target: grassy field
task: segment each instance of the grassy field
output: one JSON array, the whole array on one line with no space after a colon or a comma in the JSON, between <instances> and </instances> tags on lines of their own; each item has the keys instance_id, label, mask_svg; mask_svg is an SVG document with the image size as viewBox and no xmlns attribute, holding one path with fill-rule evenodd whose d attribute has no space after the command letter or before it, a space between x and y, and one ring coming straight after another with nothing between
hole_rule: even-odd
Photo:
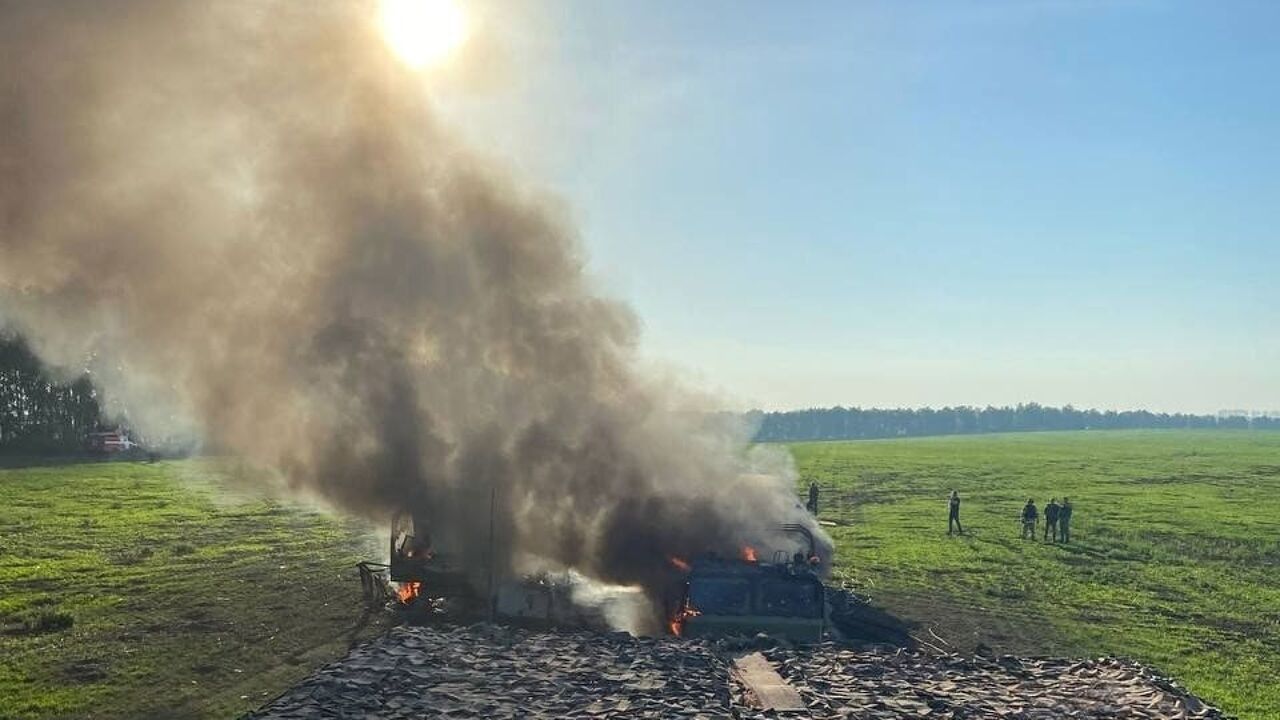
<instances>
[{"instance_id":1,"label":"grassy field","mask_svg":"<svg viewBox=\"0 0 1280 720\"><path fill-rule=\"evenodd\" d=\"M965 650L981 644L1021 654L1128 655L1170 672L1199 693L1246 718L1280 718L1280 433L1212 432L1064 433L803 444L792 446L803 477L824 486L822 518L836 522L837 575L895 612ZM340 521L304 507L236 493L240 468L210 460L175 463L113 463L0 469L0 718L154 718L233 717L256 706L383 626L362 623L354 562L381 554L381 537L360 523ZM1066 547L1019 540L1016 515L1028 496L1044 500L1072 496L1074 542ZM945 495L953 486L962 493L966 536L947 537Z\"/></svg>"},{"instance_id":2,"label":"grassy field","mask_svg":"<svg viewBox=\"0 0 1280 720\"><path fill-rule=\"evenodd\" d=\"M350 642L378 631L378 626L360 626L360 591L353 564L380 552L361 525L341 522L301 507L236 496L226 488L237 469L209 462L111 463L0 469L0 718L163 718L234 717L264 702L320 665L346 652Z\"/></svg>"},{"instance_id":3,"label":"grassy field","mask_svg":"<svg viewBox=\"0 0 1280 720\"><path fill-rule=\"evenodd\" d=\"M1133 657L1170 673L1199 694L1244 718L1280 718L1280 433L1149 431L974 436L792 445L805 486L815 479L824 490L821 517L836 522L837 575L905 618L922 624L917 634L929 640L928 629L960 648L971 649L982 643L998 651L1079 656L1110 654ZM1073 502L1072 543L1067 546L1020 540L1016 517L1029 496L1040 505L1066 494ZM947 536L946 494L955 487L963 497L964 537Z\"/></svg>"}]
</instances>

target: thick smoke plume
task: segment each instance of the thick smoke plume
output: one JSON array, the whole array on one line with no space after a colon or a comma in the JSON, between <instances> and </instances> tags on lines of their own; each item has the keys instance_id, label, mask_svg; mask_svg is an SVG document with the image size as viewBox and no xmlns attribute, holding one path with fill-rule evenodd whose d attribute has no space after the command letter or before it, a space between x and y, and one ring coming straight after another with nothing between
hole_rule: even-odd
<instances>
[{"instance_id":1,"label":"thick smoke plume","mask_svg":"<svg viewBox=\"0 0 1280 720\"><path fill-rule=\"evenodd\" d=\"M534 561L617 583L655 586L672 556L735 552L779 522L801 521L788 479L761 479L739 438L686 411L683 393L636 370L637 320L628 309L591 292L573 230L541 201L468 152L437 122L420 81L387 53L368 2L176 2L160 0L0 2L0 314L52 367L92 369L97 385L145 431L162 435L183 418L194 423L210 447L277 469L284 481L348 511L384 522L395 509L410 508L432 519L436 538L465 552L484 553L492 491L506 568Z\"/></svg>"}]
</instances>

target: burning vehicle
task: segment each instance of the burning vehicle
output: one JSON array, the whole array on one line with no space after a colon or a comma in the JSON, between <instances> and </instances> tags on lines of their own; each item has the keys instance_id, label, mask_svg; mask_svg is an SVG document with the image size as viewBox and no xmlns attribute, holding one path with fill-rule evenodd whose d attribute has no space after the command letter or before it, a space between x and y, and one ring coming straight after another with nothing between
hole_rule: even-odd
<instances>
[{"instance_id":1,"label":"burning vehicle","mask_svg":"<svg viewBox=\"0 0 1280 720\"><path fill-rule=\"evenodd\" d=\"M766 634L801 642L819 642L826 631L826 588L821 578L822 564L812 532L802 525L787 524L779 527L779 533L800 541L796 550L776 549L770 561L761 561L754 546L744 546L739 557L732 559L707 554L690 563L678 558L671 558L672 565L684 574L684 579L672 595L669 629L676 636L689 637Z\"/></svg>"},{"instance_id":2,"label":"burning vehicle","mask_svg":"<svg viewBox=\"0 0 1280 720\"><path fill-rule=\"evenodd\" d=\"M586 580L575 573L541 573L514 578L487 578L487 602L477 590L477 584L488 572L487 563L464 565L459 558L435 546L425 519L401 511L392 518L388 563L362 562L358 564L366 604L370 609L390 605L417 620L433 617L472 620L487 617L523 627L544 629L558 627L610 630L607 601L583 602L581 596Z\"/></svg>"},{"instance_id":3,"label":"burning vehicle","mask_svg":"<svg viewBox=\"0 0 1280 720\"><path fill-rule=\"evenodd\" d=\"M799 523L779 525L769 545L775 549L765 561L753 545L744 545L737 557L727 558L708 552L689 562L677 557L668 558L672 578L660 602L666 623L662 630L683 638L765 634L798 642L820 642L828 631L826 589L821 576L830 558L822 559L813 532ZM560 627L617 630L615 606L635 603L635 598L619 597L619 588L603 591L608 599L600 600L601 589L573 571L488 581L487 600L474 588L486 569L470 574L451 556L434 547L424 521L401 512L392 519L389 563L359 563L366 602L371 606L389 605L417 616L445 616L462 620L486 616L509 624L543 628ZM632 595L642 596L642 591L633 588ZM587 594L597 595L591 601L584 600Z\"/></svg>"},{"instance_id":4,"label":"burning vehicle","mask_svg":"<svg viewBox=\"0 0 1280 720\"><path fill-rule=\"evenodd\" d=\"M457 559L435 547L425 521L409 513L399 512L392 518L388 563L362 562L358 564L366 605L371 607L381 605L394 599L399 605L409 607L421 597L433 606L443 608L450 604L465 609L476 608L478 600L470 580Z\"/></svg>"},{"instance_id":5,"label":"burning vehicle","mask_svg":"<svg viewBox=\"0 0 1280 720\"><path fill-rule=\"evenodd\" d=\"M427 524L422 518L401 512L395 515L392 522L389 570L389 579L399 585L398 596L401 602L409 602L428 588L433 599L454 599L473 604L476 598L467 574L463 570L460 560L434 546Z\"/></svg>"}]
</instances>

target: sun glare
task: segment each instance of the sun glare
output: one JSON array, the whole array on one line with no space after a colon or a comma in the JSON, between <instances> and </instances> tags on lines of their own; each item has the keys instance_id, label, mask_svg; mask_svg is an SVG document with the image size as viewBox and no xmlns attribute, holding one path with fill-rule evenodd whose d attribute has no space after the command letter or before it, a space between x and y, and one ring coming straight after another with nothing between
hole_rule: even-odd
<instances>
[{"instance_id":1,"label":"sun glare","mask_svg":"<svg viewBox=\"0 0 1280 720\"><path fill-rule=\"evenodd\" d=\"M466 18L461 8L455 0L381 0L381 27L388 45L403 62L416 69L444 62L460 47L467 37L467 25Z\"/></svg>"}]
</instances>

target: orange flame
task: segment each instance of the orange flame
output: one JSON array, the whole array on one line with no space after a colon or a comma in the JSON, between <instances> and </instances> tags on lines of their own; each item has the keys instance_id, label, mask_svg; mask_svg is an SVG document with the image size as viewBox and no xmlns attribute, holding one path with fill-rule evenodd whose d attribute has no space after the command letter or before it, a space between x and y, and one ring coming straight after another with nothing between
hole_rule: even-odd
<instances>
[{"instance_id":1,"label":"orange flame","mask_svg":"<svg viewBox=\"0 0 1280 720\"><path fill-rule=\"evenodd\" d=\"M669 620L668 627L673 635L679 637L683 635L683 628L686 621L690 618L698 616L702 613L686 601L682 608Z\"/></svg>"},{"instance_id":2,"label":"orange flame","mask_svg":"<svg viewBox=\"0 0 1280 720\"><path fill-rule=\"evenodd\" d=\"M397 596L401 604L407 604L411 602L419 596L421 589L421 582L407 582L400 584L396 592Z\"/></svg>"},{"instance_id":3,"label":"orange flame","mask_svg":"<svg viewBox=\"0 0 1280 720\"><path fill-rule=\"evenodd\" d=\"M675 556L671 556L667 558L671 565L682 572L689 572L691 568L690 564L682 558Z\"/></svg>"},{"instance_id":4,"label":"orange flame","mask_svg":"<svg viewBox=\"0 0 1280 720\"><path fill-rule=\"evenodd\" d=\"M751 563L757 563L758 559L756 551L752 546L744 545L741 550L741 556L744 561Z\"/></svg>"}]
</instances>

